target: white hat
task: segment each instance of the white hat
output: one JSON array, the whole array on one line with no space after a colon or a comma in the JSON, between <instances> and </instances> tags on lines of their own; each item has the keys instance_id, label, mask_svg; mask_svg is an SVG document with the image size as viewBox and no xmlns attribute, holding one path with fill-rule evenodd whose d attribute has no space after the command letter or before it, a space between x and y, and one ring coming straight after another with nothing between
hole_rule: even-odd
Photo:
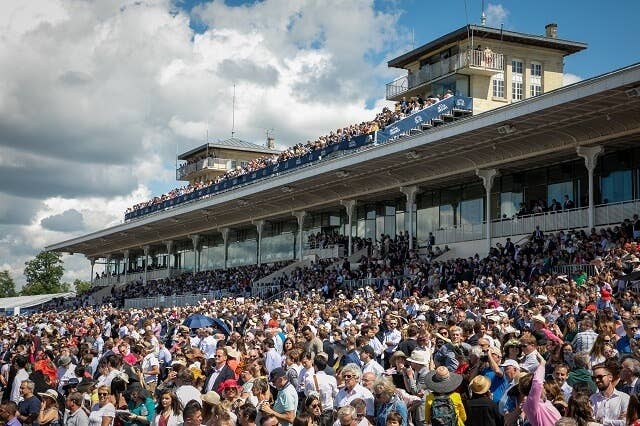
<instances>
[{"instance_id":1,"label":"white hat","mask_svg":"<svg viewBox=\"0 0 640 426\"><path fill-rule=\"evenodd\" d=\"M414 350L409 358L407 358L407 361L422 365L427 366L430 364L431 354L431 352L427 350Z\"/></svg>"}]
</instances>

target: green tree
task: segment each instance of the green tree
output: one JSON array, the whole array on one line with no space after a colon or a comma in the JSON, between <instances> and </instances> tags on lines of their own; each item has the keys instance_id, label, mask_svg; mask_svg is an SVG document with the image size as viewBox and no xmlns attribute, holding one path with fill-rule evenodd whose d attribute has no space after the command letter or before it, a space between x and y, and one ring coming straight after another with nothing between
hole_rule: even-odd
<instances>
[{"instance_id":1,"label":"green tree","mask_svg":"<svg viewBox=\"0 0 640 426\"><path fill-rule=\"evenodd\" d=\"M77 295L81 295L87 292L88 292L91 287L91 282L87 281L83 281L79 279L75 279L73 284L75 288L75 291Z\"/></svg>"},{"instance_id":2,"label":"green tree","mask_svg":"<svg viewBox=\"0 0 640 426\"><path fill-rule=\"evenodd\" d=\"M7 269L3 271L0 271L0 298L10 297L14 297L18 295L15 289L15 284Z\"/></svg>"},{"instance_id":3,"label":"green tree","mask_svg":"<svg viewBox=\"0 0 640 426\"><path fill-rule=\"evenodd\" d=\"M42 251L33 259L25 263L24 273L26 280L26 284L22 291L22 295L31 295L59 293L68 291L68 284L60 282L64 272L63 262L59 253L46 251Z\"/></svg>"}]
</instances>

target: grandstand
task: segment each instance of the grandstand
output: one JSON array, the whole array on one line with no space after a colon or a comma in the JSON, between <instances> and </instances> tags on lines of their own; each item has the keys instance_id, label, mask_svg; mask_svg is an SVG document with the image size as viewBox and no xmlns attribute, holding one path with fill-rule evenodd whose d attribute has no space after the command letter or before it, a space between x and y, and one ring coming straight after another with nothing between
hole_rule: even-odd
<instances>
[{"instance_id":1,"label":"grandstand","mask_svg":"<svg viewBox=\"0 0 640 426\"><path fill-rule=\"evenodd\" d=\"M509 237L516 242L536 231L578 230L619 224L639 211L640 191L640 64L633 65L562 88L562 57L587 48L581 43L557 39L554 26L548 26L544 37L468 25L389 62L389 66L406 69L408 75L387 85L387 99L397 101L396 110L383 111L375 120L353 132L335 135L314 146L303 146L258 162L255 166L219 176L212 182L128 211L123 224L49 246L47 250L83 254L91 261L93 285L166 280L192 273L283 261L288 263L337 258L354 253L355 240L379 238L381 234L406 236L409 251L434 245L447 245L460 257L487 254L492 245ZM321 247L309 243L317 233L329 233L345 237ZM105 276L93 279L95 263L105 263ZM182 163L176 175L184 177L185 167ZM421 104L417 109L406 108L413 103Z\"/></svg>"}]
</instances>

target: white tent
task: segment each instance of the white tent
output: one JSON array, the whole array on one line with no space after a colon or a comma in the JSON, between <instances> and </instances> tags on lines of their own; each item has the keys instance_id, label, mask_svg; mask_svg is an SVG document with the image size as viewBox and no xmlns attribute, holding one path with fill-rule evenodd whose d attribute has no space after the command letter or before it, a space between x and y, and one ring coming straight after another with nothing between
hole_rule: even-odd
<instances>
[{"instance_id":1,"label":"white tent","mask_svg":"<svg viewBox=\"0 0 640 426\"><path fill-rule=\"evenodd\" d=\"M22 309L34 307L43 304L55 298L63 297L66 298L75 296L75 292L67 292L65 293L49 294L25 296L21 296L4 298L0 298L0 312L5 312L12 311L15 315L19 314Z\"/></svg>"}]
</instances>

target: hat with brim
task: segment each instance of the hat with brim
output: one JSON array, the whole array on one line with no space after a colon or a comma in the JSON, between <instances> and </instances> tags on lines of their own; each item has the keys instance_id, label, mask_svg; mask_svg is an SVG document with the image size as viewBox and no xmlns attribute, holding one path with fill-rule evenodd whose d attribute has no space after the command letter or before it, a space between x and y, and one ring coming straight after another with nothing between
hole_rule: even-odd
<instances>
[{"instance_id":1,"label":"hat with brim","mask_svg":"<svg viewBox=\"0 0 640 426\"><path fill-rule=\"evenodd\" d=\"M446 367L442 366L428 373L426 377L426 387L436 393L443 394L450 393L457 389L462 382L462 376L456 373L450 372Z\"/></svg>"},{"instance_id":2,"label":"hat with brim","mask_svg":"<svg viewBox=\"0 0 640 426\"><path fill-rule=\"evenodd\" d=\"M90 388L94 386L96 382L92 380L86 380L84 379L78 383L77 388L78 392L89 392Z\"/></svg>"},{"instance_id":3,"label":"hat with brim","mask_svg":"<svg viewBox=\"0 0 640 426\"><path fill-rule=\"evenodd\" d=\"M57 404L58 396L58 392L53 389L49 389L44 392L40 393L37 394L43 398L46 397L53 399Z\"/></svg>"},{"instance_id":4,"label":"hat with brim","mask_svg":"<svg viewBox=\"0 0 640 426\"><path fill-rule=\"evenodd\" d=\"M472 393L479 395L483 395L488 392L491 385L491 381L487 377L482 375L478 375L471 380L469 387Z\"/></svg>"},{"instance_id":5,"label":"hat with brim","mask_svg":"<svg viewBox=\"0 0 640 426\"><path fill-rule=\"evenodd\" d=\"M408 358L406 354L402 351L395 351L391 357L390 360L390 365L393 366L394 366L397 359L400 358L406 359Z\"/></svg>"},{"instance_id":6,"label":"hat with brim","mask_svg":"<svg viewBox=\"0 0 640 426\"><path fill-rule=\"evenodd\" d=\"M240 358L240 354L237 350L230 346L226 346L225 348L227 353L227 356L234 359L238 359Z\"/></svg>"},{"instance_id":7,"label":"hat with brim","mask_svg":"<svg viewBox=\"0 0 640 426\"><path fill-rule=\"evenodd\" d=\"M425 366L429 366L430 362L431 355L430 351L426 350L414 350L409 358L407 358L407 361Z\"/></svg>"},{"instance_id":8,"label":"hat with brim","mask_svg":"<svg viewBox=\"0 0 640 426\"><path fill-rule=\"evenodd\" d=\"M220 404L221 400L220 396L217 392L213 391L209 391L201 397L202 401L212 405Z\"/></svg>"},{"instance_id":9,"label":"hat with brim","mask_svg":"<svg viewBox=\"0 0 640 426\"><path fill-rule=\"evenodd\" d=\"M63 385L63 390L67 390L71 388L77 388L80 382L78 379L78 378L73 377L72 379L71 377L65 385Z\"/></svg>"},{"instance_id":10,"label":"hat with brim","mask_svg":"<svg viewBox=\"0 0 640 426\"><path fill-rule=\"evenodd\" d=\"M535 315L531 317L534 322L538 322L544 325L546 325L546 319L541 315Z\"/></svg>"}]
</instances>

